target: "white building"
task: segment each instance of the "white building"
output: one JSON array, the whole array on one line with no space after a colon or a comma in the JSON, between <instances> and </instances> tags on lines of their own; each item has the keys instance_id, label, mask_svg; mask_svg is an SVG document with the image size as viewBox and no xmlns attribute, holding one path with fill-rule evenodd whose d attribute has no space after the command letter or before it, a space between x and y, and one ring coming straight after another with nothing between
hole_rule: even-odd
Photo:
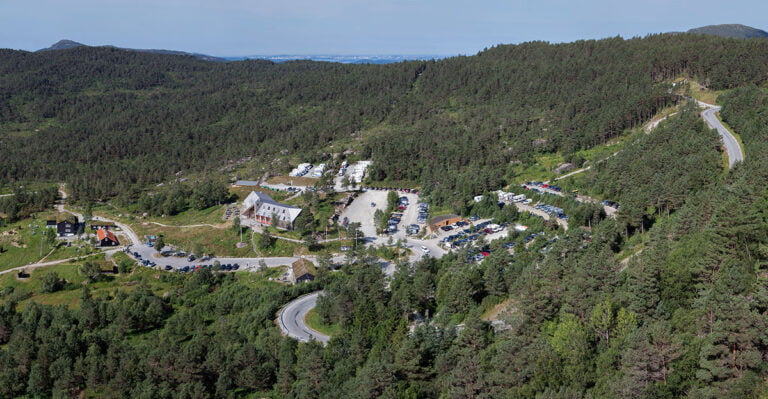
<instances>
[{"instance_id":1,"label":"white building","mask_svg":"<svg viewBox=\"0 0 768 399\"><path fill-rule=\"evenodd\" d=\"M252 191L244 201L241 213L241 223L245 225L261 224L262 225L272 225L289 230L293 229L295 220L301 212L301 208L296 207L279 203L275 201L266 194L258 191Z\"/></svg>"}]
</instances>

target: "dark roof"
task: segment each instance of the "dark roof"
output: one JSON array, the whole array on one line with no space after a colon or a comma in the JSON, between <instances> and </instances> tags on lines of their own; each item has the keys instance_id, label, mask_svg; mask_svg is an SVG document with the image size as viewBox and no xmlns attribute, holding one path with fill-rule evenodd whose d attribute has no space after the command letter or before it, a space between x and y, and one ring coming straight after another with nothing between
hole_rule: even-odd
<instances>
[{"instance_id":1,"label":"dark roof","mask_svg":"<svg viewBox=\"0 0 768 399\"><path fill-rule=\"evenodd\" d=\"M259 186L259 182L257 181L241 180L239 180L234 183L235 186Z\"/></svg>"},{"instance_id":2,"label":"dark roof","mask_svg":"<svg viewBox=\"0 0 768 399\"><path fill-rule=\"evenodd\" d=\"M453 214L446 214L448 215L443 215L435 217L430 220L429 224L436 224L442 222L446 220L457 218L460 218L460 216Z\"/></svg>"},{"instance_id":3,"label":"dark roof","mask_svg":"<svg viewBox=\"0 0 768 399\"><path fill-rule=\"evenodd\" d=\"M314 276L316 274L316 270L312 262L306 259L302 258L292 264L294 278L302 277L301 276L306 274L310 274Z\"/></svg>"}]
</instances>

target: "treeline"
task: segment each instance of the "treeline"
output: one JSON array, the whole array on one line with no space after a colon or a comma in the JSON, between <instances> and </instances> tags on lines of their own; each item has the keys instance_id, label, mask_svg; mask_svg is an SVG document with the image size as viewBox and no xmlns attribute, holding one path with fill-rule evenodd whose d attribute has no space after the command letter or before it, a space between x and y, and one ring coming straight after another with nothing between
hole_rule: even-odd
<instances>
[{"instance_id":1,"label":"treeline","mask_svg":"<svg viewBox=\"0 0 768 399\"><path fill-rule=\"evenodd\" d=\"M717 89L765 82L768 46L764 41L727 39L692 35L659 35L627 40L618 38L553 45L539 42L494 47L475 56L382 65L348 65L302 61L277 64L264 61L211 63L188 57L130 52L115 49L82 47L64 51L33 53L5 50L0 53L0 160L0 185L26 180L65 181L75 199L103 199L120 194L136 199L144 188L178 172L215 170L227 161L256 155L266 163L278 156L300 153L305 158L316 158L331 143L363 138L363 156L375 160L370 172L374 180L411 181L421 185L434 203L445 205L501 186L512 180L514 165L531 163L537 154L559 151L565 155L606 141L652 116L657 110L677 101L660 81L686 73ZM363 129L376 133L360 136Z\"/></svg>"},{"instance_id":2,"label":"treeline","mask_svg":"<svg viewBox=\"0 0 768 399\"><path fill-rule=\"evenodd\" d=\"M411 180L419 182L434 203L450 205L460 197L461 202L476 195L514 181L514 165L533 163L535 155L558 151L566 156L578 150L601 144L646 121L661 108L675 103L678 98L670 97L662 80L688 74L718 89L753 83L764 83L766 78L766 41L742 41L690 35L656 35L640 39L624 40L619 38L554 45L540 42L498 46L471 57L458 57L427 64L415 87L392 111L385 126L369 142L371 157L376 161L371 170L373 179Z\"/></svg>"},{"instance_id":3,"label":"treeline","mask_svg":"<svg viewBox=\"0 0 768 399\"><path fill-rule=\"evenodd\" d=\"M52 205L59 197L58 189L54 186L42 187L33 190L20 186L15 186L11 195L0 197L0 213L5 214L5 218L10 222L14 222L25 218L36 212L40 212L51 207Z\"/></svg>"},{"instance_id":4,"label":"treeline","mask_svg":"<svg viewBox=\"0 0 768 399\"><path fill-rule=\"evenodd\" d=\"M174 184L170 187L152 192L143 193L139 198L135 205L140 211L149 213L150 215L157 216L165 215L170 216L175 215L188 209L202 210L212 206L221 204L231 200L231 196L226 185L222 182L211 180L205 180L189 185L178 183Z\"/></svg>"},{"instance_id":5,"label":"treeline","mask_svg":"<svg viewBox=\"0 0 768 399\"><path fill-rule=\"evenodd\" d=\"M166 275L162 277L175 287L173 294L161 298L142 285L128 293L117 292L114 298L93 298L85 286L77 310L32 304L17 312L12 292L5 290L0 315L0 397L6 397L72 397L87 393L103 397L183 398L228 397L271 391L273 386L290 387L294 373L296 342L281 336L272 320L279 306L314 287L311 283L295 288L272 285L249 288L237 281L234 275L214 274L206 269L188 277Z\"/></svg>"}]
</instances>

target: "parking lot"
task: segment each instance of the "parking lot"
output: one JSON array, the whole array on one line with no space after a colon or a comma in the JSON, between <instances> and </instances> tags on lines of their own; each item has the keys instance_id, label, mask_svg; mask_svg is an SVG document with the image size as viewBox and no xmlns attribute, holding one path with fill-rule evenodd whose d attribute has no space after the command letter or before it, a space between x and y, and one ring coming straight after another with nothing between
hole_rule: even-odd
<instances>
[{"instance_id":1,"label":"parking lot","mask_svg":"<svg viewBox=\"0 0 768 399\"><path fill-rule=\"evenodd\" d=\"M344 210L341 216L342 220L346 217L350 223L357 222L361 224L361 230L366 237L366 241L371 242L381 241L376 233L376 227L373 218L374 212L379 208L382 212L386 211L387 199L387 191L374 191L370 190L362 193ZM371 206L372 202L376 206Z\"/></svg>"},{"instance_id":2,"label":"parking lot","mask_svg":"<svg viewBox=\"0 0 768 399\"><path fill-rule=\"evenodd\" d=\"M361 229L365 236L367 243L375 245L384 245L391 235L377 235L373 215L377 208L386 211L388 190L367 190L359 195L355 201L342 213L342 218L347 217L350 223L355 222L361 223ZM421 231L426 228L425 224L418 223L419 208L418 203L418 194L412 193L407 193L400 191L399 196L408 198L408 206L403 210L395 233L391 234L393 240L405 240L407 246L411 251L411 261L416 260L425 255L440 257L447 252L440 247L437 238L421 240L408 235L406 231L410 224L419 224ZM422 246L428 249L423 251ZM376 206L371 206L372 202Z\"/></svg>"}]
</instances>

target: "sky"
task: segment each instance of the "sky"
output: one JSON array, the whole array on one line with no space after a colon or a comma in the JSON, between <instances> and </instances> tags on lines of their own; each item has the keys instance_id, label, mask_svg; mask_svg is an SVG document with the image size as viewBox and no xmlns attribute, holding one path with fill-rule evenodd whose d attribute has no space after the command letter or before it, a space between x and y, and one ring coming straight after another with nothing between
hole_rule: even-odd
<instances>
[{"instance_id":1,"label":"sky","mask_svg":"<svg viewBox=\"0 0 768 399\"><path fill-rule=\"evenodd\" d=\"M120 47L166 49L194 52L217 56L239 56L284 54L393 55L471 55L494 45L539 40L555 43L620 36L627 38L660 32L679 31L710 24L740 23L768 31L768 2L761 0L723 2L710 0L442 0L0 0L0 47L33 51L47 47L61 39L68 39L90 45L114 45Z\"/></svg>"}]
</instances>

